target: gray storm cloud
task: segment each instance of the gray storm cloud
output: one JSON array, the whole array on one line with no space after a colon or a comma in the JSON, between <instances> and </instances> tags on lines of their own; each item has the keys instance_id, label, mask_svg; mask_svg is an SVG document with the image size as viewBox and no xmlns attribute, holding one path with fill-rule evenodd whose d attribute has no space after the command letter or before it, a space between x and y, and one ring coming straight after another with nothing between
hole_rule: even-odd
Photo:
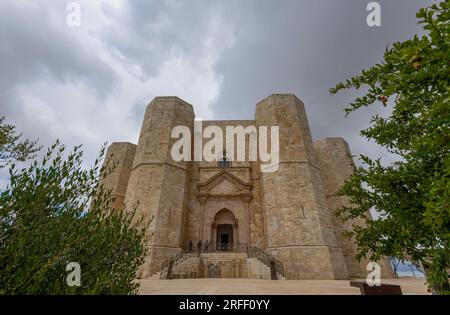
<instances>
[{"instance_id":1,"label":"gray storm cloud","mask_svg":"<svg viewBox=\"0 0 450 315\"><path fill-rule=\"evenodd\" d=\"M129 141L136 142L145 107L152 98L158 95L177 95L194 105L198 117L220 119L252 119L256 102L273 93L294 92L305 104L314 138L341 136L347 139L354 154L386 155L381 149L359 137L359 130L366 127L373 113L388 114L384 108L373 108L361 111L345 119L343 109L358 93L351 91L335 96L328 95L328 89L343 80L380 61L387 45L409 38L420 31L414 12L434 1L415 0L378 1L381 5L381 27L368 28L366 21L368 1L340 0L299 1L295 0L159 1L79 1L82 11L82 26L73 29L66 24L66 2L45 0L35 1L0 1L0 111L28 137L39 138L45 146L58 138L69 145L83 144L90 160L104 141Z\"/></svg>"}]
</instances>

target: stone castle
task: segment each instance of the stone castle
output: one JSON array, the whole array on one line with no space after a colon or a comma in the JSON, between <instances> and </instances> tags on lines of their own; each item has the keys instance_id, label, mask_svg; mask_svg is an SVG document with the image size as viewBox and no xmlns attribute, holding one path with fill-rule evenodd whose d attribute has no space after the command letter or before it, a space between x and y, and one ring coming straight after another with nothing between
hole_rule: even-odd
<instances>
[{"instance_id":1,"label":"stone castle","mask_svg":"<svg viewBox=\"0 0 450 315\"><path fill-rule=\"evenodd\" d=\"M101 182L116 197L114 207L137 205L137 214L152 219L149 228L148 254L143 270L143 277L228 277L306 279L345 279L368 276L367 261L355 262L356 245L343 236L343 232L350 229L352 223L344 223L335 218L335 211L347 202L345 198L335 194L354 170L352 156L345 140L341 138L326 138L313 142L304 105L294 94L274 94L257 103L255 120L203 121L203 128L215 124L225 130L225 126L279 126L279 166L276 172L261 172L258 161L227 162L225 155L223 161L174 161L171 156L171 146L178 140L170 137L175 126L188 126L193 133L195 116L193 106L177 97L157 97L147 106L138 144L119 142L112 143L107 152L107 160L118 162L117 168ZM383 275L390 276L392 271L385 259L381 265ZM200 240L209 244L197 252L197 244Z\"/></svg>"}]
</instances>

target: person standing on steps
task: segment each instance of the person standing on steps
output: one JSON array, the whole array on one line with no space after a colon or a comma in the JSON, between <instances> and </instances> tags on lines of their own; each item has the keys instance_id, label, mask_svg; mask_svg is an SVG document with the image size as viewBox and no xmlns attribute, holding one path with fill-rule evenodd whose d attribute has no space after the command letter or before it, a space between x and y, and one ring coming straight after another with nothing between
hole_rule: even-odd
<instances>
[{"instance_id":1,"label":"person standing on steps","mask_svg":"<svg viewBox=\"0 0 450 315\"><path fill-rule=\"evenodd\" d=\"M202 242L200 239L197 244L198 257L199 255L200 257L200 255L202 251Z\"/></svg>"},{"instance_id":2,"label":"person standing on steps","mask_svg":"<svg viewBox=\"0 0 450 315\"><path fill-rule=\"evenodd\" d=\"M204 252L208 252L209 243L207 239L204 244Z\"/></svg>"}]
</instances>

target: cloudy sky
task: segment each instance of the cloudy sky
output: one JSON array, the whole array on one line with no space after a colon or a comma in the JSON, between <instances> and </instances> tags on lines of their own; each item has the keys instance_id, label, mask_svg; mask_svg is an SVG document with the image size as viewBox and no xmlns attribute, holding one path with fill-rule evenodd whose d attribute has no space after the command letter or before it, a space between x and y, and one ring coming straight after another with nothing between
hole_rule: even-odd
<instances>
[{"instance_id":1,"label":"cloudy sky","mask_svg":"<svg viewBox=\"0 0 450 315\"><path fill-rule=\"evenodd\" d=\"M93 159L103 141L128 141L136 143L145 107L157 95L176 95L194 105L196 116L205 119L253 119L256 102L273 93L295 93L305 104L314 138L341 136L347 139L354 154L384 155L382 150L359 136L359 130L366 127L373 112L388 114L383 107L364 110L345 118L343 108L358 95L354 90L330 97L328 89L343 80L380 61L387 45L407 39L421 31L414 14L421 7L431 4L432 0L381 0L381 27L368 27L366 23L368 0L184 0L139 0L77 1L81 8L81 26L72 28L66 23L68 1L54 0L0 0L0 114L6 115L8 122L15 124L27 137L38 138L46 146L58 138L68 145L83 144L89 160Z\"/></svg>"}]
</instances>

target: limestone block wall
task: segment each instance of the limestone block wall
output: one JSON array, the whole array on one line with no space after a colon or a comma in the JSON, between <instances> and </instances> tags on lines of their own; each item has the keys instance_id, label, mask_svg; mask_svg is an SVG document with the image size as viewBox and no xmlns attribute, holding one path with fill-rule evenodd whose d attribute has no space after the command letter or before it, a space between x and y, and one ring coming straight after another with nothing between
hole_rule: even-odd
<instances>
[{"instance_id":1,"label":"limestone block wall","mask_svg":"<svg viewBox=\"0 0 450 315\"><path fill-rule=\"evenodd\" d=\"M341 249L337 246L332 221L327 207L321 174L317 163L310 132L303 103L293 95L283 94L272 95L257 104L256 113L256 125L271 126L279 126L280 140L280 162L278 172L261 173L262 201L266 226L267 250L284 262L287 279L344 279L348 277L346 265Z\"/></svg>"},{"instance_id":2,"label":"limestone block wall","mask_svg":"<svg viewBox=\"0 0 450 315\"><path fill-rule=\"evenodd\" d=\"M359 262L354 259L357 252L357 247L354 242L343 236L343 233L352 229L353 224L363 226L365 223L362 218L344 222L338 219L335 214L336 210L344 206L349 206L349 202L347 198L343 196L338 196L337 193L344 183L354 172L354 162L347 142L341 138L327 138L318 140L313 144L318 156L318 159L325 185L327 205L331 215L335 229L335 234L338 245L342 247L350 278L365 278L369 271L365 270L369 261L366 259ZM391 266L384 258L380 263L383 277L393 277ZM371 218L370 212L367 212L366 217Z\"/></svg>"},{"instance_id":3,"label":"limestone block wall","mask_svg":"<svg viewBox=\"0 0 450 315\"><path fill-rule=\"evenodd\" d=\"M192 242L194 246L202 237L202 229L203 207L198 198L194 197L197 191L197 186L199 182L199 173L198 162L193 162L191 168L190 174L189 189L190 195L186 202L186 210L185 227L184 248L187 248L189 241L193 241Z\"/></svg>"},{"instance_id":4,"label":"limestone block wall","mask_svg":"<svg viewBox=\"0 0 450 315\"><path fill-rule=\"evenodd\" d=\"M111 194L116 198L113 204L113 208L117 209L123 207L126 192L136 150L136 145L126 142L113 142L108 148L105 157L104 165L108 165L108 167L112 167L115 165L114 169L106 176L100 180L100 184L107 190L111 190Z\"/></svg>"},{"instance_id":5,"label":"limestone block wall","mask_svg":"<svg viewBox=\"0 0 450 315\"><path fill-rule=\"evenodd\" d=\"M213 189L210 193L223 196L206 197L200 202L196 195L198 191L198 185L206 182L211 178L223 171L218 165L217 161L204 161L191 163L190 180L189 185L190 197L186 201L187 206L186 229L184 244L185 248L190 240L195 244L199 239L212 241L211 228L211 221L215 214L223 208L226 208L236 214L239 224L239 241L242 243L250 243L260 246L264 246L263 214L260 206L259 167L256 162L242 161L236 161L237 155L237 135L234 138L234 153L232 164L233 165L225 170L240 179L244 184L250 184L251 188L251 196L244 200L231 196L233 193L233 188L231 184L226 182L221 183ZM210 126L216 126L220 128L223 135L223 144L225 150L227 144L226 131L227 126L243 127L244 129L249 126L255 126L255 120L225 120L221 121L202 121L202 130ZM246 135L245 150L246 158L248 161L249 149L248 135ZM202 146L211 139L202 138ZM228 152L227 157L231 159L231 152ZM222 156L222 151L218 154Z\"/></svg>"},{"instance_id":6,"label":"limestone block wall","mask_svg":"<svg viewBox=\"0 0 450 315\"><path fill-rule=\"evenodd\" d=\"M207 278L212 276L212 269L216 268L216 276L222 278L248 278L247 263L247 255L244 253L238 253L224 252L222 253L204 253L201 255L202 277Z\"/></svg>"},{"instance_id":7,"label":"limestone block wall","mask_svg":"<svg viewBox=\"0 0 450 315\"><path fill-rule=\"evenodd\" d=\"M158 271L162 262L179 251L183 241L185 210L185 201L188 188L188 161L174 162L171 157L171 147L177 140L170 137L173 128L180 125L189 127L193 133L194 114L192 106L176 97L157 97L147 107L141 131L125 200L126 204L137 204L137 215L152 219L148 232L152 235L149 244L149 254L144 271L144 276L149 276Z\"/></svg>"},{"instance_id":8,"label":"limestone block wall","mask_svg":"<svg viewBox=\"0 0 450 315\"><path fill-rule=\"evenodd\" d=\"M227 141L226 136L227 132L226 127L234 126L235 127L242 126L244 129L249 126L254 126L255 122L252 120L211 120L207 121L203 121L202 124L203 131L210 126L218 127L221 129L223 137L223 149L222 151L217 152L220 159L223 155L223 150L227 152L227 158L232 161L233 166L242 167L249 167L250 163L248 158L249 154L249 141L245 141L245 161L237 161L238 144L238 140L236 134L233 139L234 143L233 149L234 154L229 150L227 150ZM200 162L200 167L217 167L217 161L206 161L204 160ZM203 149L207 143L211 140L203 137L202 141ZM248 140L248 134L245 138L245 140Z\"/></svg>"},{"instance_id":9,"label":"limestone block wall","mask_svg":"<svg viewBox=\"0 0 450 315\"><path fill-rule=\"evenodd\" d=\"M267 244L265 234L265 220L262 206L261 201L261 184L259 174L259 164L255 163L252 163L252 198L249 204L249 209L250 235L249 244L261 248L266 248Z\"/></svg>"},{"instance_id":10,"label":"limestone block wall","mask_svg":"<svg viewBox=\"0 0 450 315\"><path fill-rule=\"evenodd\" d=\"M352 242L342 237L342 232L352 228L349 224L343 224L335 218L335 211L348 201L336 195L337 190L353 171L353 164L347 144L340 138L327 138L313 143L303 103L293 94L274 94L257 103L255 120L219 121L203 121L203 128L214 125L219 126L225 136L227 126L279 126L280 144L280 161L278 170L274 172L260 172L260 163L256 161L232 162L232 166L223 171L216 162L174 162L171 157L172 144L178 140L170 138L174 126L187 126L194 136L194 112L191 105L176 97L157 97L147 106L137 146L130 143L114 142L107 151L107 159L118 164L115 170L100 182L117 197L113 207L137 206L137 218L143 217L152 220L148 230L150 238L143 276L148 277L160 270L161 263L187 247L189 240L195 246L198 240L213 240L216 235L211 227L215 222L215 215L224 208L230 210L237 221L237 231L233 241L254 245L279 258L284 264L287 279L343 279L367 276L366 262L357 263L352 259L357 249ZM228 262L220 266L223 273L243 277L247 269L238 264ZM383 276L393 276L389 264L383 259L382 265ZM207 265L199 264L199 275L207 271ZM247 141L246 150L247 158L249 146ZM202 139L203 146L209 139Z\"/></svg>"}]
</instances>

